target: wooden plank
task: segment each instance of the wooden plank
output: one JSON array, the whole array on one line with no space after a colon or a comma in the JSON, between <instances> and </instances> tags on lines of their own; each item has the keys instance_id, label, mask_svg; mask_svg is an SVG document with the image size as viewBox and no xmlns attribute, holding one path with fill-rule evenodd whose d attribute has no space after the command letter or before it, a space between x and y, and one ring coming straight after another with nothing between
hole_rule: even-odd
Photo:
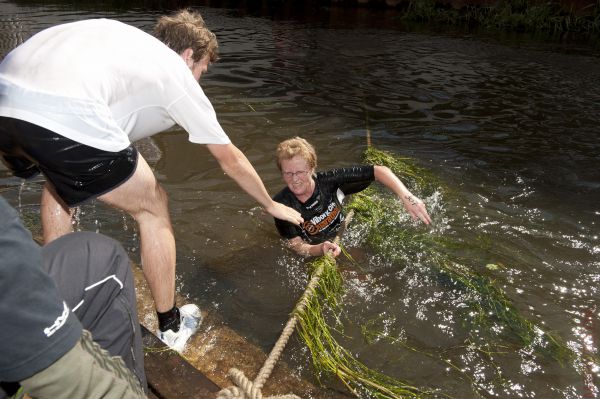
<instances>
[{"instance_id":1,"label":"wooden plank","mask_svg":"<svg viewBox=\"0 0 600 399\"><path fill-rule=\"evenodd\" d=\"M230 368L234 367L244 372L248 379L253 380L265 362L267 355L261 348L251 342L223 323L216 313L202 311L203 319L198 332L191 337L183 354L187 362L209 379L222 388L232 387L233 382L227 375ZM279 395L293 393L302 397L307 397L315 399L346 399L350 397L342 387L332 387L326 388L314 385L314 383L301 378L296 371L289 368L281 358L277 363L270 378L262 389L262 394L266 396ZM136 292L138 304L138 313L141 324L151 331L155 330L158 326L154 304L147 283L139 266L133 264L133 270L136 283ZM178 379L177 370L162 370L164 378ZM177 304L183 304L188 302L183 298L177 296ZM153 377L148 375L149 386L153 384ZM204 397L214 398L215 394ZM147 375L149 366L147 363L146 367ZM178 397L172 395L164 398ZM342 389L342 393L336 389Z\"/></svg>"},{"instance_id":2,"label":"wooden plank","mask_svg":"<svg viewBox=\"0 0 600 399\"><path fill-rule=\"evenodd\" d=\"M159 399L194 398L206 398L215 397L220 390L218 386L195 368L176 352L170 349L152 333L142 325L142 333L145 356L144 358L145 368L150 394Z\"/></svg>"}]
</instances>

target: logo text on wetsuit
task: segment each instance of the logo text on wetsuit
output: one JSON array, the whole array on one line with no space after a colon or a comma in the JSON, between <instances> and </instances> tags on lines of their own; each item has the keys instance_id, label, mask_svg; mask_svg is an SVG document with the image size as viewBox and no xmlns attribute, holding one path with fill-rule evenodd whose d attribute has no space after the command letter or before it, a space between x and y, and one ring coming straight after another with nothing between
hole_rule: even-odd
<instances>
[{"instance_id":1,"label":"logo text on wetsuit","mask_svg":"<svg viewBox=\"0 0 600 399\"><path fill-rule=\"evenodd\" d=\"M306 221L302 224L302 228L310 235L314 235L325 229L327 227L336 219L340 212L340 208L336 205L335 201L329 204L329 205L326 211L320 215L314 217L308 221Z\"/></svg>"}]
</instances>

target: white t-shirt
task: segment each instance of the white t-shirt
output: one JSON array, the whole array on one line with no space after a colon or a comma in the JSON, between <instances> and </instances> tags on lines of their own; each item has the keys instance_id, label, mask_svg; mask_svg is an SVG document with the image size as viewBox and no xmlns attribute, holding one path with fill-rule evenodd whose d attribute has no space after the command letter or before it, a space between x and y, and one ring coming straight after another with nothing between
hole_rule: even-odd
<instances>
[{"instance_id":1,"label":"white t-shirt","mask_svg":"<svg viewBox=\"0 0 600 399\"><path fill-rule=\"evenodd\" d=\"M38 33L8 54L0 65L0 115L20 119L46 128L75 141L107 151L121 151L134 141L163 131L176 124L188 131L190 142L206 144L229 144L230 140L218 122L213 107L182 58L154 37L136 28L114 20L94 19L54 26Z\"/></svg>"}]
</instances>

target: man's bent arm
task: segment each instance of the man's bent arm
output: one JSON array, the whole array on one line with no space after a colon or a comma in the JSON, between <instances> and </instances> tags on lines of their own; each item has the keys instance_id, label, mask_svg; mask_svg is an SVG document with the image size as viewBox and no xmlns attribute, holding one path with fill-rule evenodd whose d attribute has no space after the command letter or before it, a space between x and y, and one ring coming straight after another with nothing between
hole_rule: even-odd
<instances>
[{"instance_id":1,"label":"man's bent arm","mask_svg":"<svg viewBox=\"0 0 600 399\"><path fill-rule=\"evenodd\" d=\"M140 399L147 398L137 379L127 367L121 358L117 356L113 357L93 341L90 333L84 331L81 340L69 351L50 366L28 378L20 381L25 393L34 398L69 399L103 398L108 399Z\"/></svg>"},{"instance_id":2,"label":"man's bent arm","mask_svg":"<svg viewBox=\"0 0 600 399\"><path fill-rule=\"evenodd\" d=\"M230 144L208 144L207 147L211 153L219 163L223 171L236 182L241 188L258 202L270 215L279 219L287 221L297 225L304 222L299 212L291 208L272 200L259 176L245 155L234 145Z\"/></svg>"}]
</instances>

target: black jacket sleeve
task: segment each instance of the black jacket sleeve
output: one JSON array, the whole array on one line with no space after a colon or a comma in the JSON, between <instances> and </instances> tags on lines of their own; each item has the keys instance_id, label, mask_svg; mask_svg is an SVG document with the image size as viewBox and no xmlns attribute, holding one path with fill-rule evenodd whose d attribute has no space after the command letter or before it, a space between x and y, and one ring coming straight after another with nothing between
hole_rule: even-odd
<instances>
[{"instance_id":1,"label":"black jacket sleeve","mask_svg":"<svg viewBox=\"0 0 600 399\"><path fill-rule=\"evenodd\" d=\"M337 185L344 194L347 195L353 194L361 191L367 188L375 179L373 165L360 165L362 166L357 166L334 169L326 172L322 175L322 184Z\"/></svg>"},{"instance_id":2,"label":"black jacket sleeve","mask_svg":"<svg viewBox=\"0 0 600 399\"><path fill-rule=\"evenodd\" d=\"M297 236L301 236L302 232L299 227L287 221L282 220L277 218L274 218L275 225L281 237L288 239L291 239ZM281 203L298 211L302 214L302 210L298 202L293 199L293 195L286 187L283 190L276 194L273 198L274 201Z\"/></svg>"},{"instance_id":3,"label":"black jacket sleeve","mask_svg":"<svg viewBox=\"0 0 600 399\"><path fill-rule=\"evenodd\" d=\"M74 346L83 334L81 325L62 300L53 281L42 269L41 249L33 240L28 230L23 227L16 213L1 196L0 199L0 318L2 326L0 330L0 381L20 381L48 367Z\"/></svg>"}]
</instances>

